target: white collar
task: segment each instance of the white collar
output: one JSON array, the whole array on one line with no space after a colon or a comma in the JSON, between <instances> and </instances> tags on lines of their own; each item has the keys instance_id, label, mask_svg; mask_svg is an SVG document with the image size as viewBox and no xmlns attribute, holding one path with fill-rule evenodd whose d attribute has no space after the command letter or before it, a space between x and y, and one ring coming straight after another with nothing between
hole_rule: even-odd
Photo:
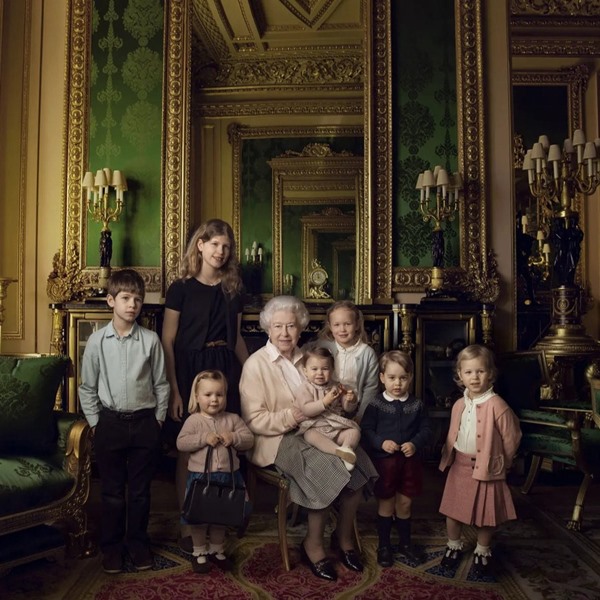
<instances>
[{"instance_id":1,"label":"white collar","mask_svg":"<svg viewBox=\"0 0 600 600\"><path fill-rule=\"evenodd\" d=\"M407 393L402 396L398 398L396 398L392 396L386 391L384 391L383 394L384 399L389 402L393 402L393 401L397 400L401 402L405 402L408 398L410 394Z\"/></svg>"},{"instance_id":2,"label":"white collar","mask_svg":"<svg viewBox=\"0 0 600 600\"><path fill-rule=\"evenodd\" d=\"M493 387L490 387L488 390L479 396L473 399L468 395L468 391L465 387L464 394L465 403L468 404L478 405L483 403L487 401L491 397L495 394Z\"/></svg>"}]
</instances>

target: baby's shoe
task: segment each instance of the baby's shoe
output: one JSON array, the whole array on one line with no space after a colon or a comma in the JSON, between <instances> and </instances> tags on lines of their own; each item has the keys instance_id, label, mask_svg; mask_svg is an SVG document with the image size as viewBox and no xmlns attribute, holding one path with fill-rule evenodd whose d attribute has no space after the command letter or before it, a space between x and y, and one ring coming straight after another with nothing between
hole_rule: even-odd
<instances>
[{"instance_id":1,"label":"baby's shoe","mask_svg":"<svg viewBox=\"0 0 600 600\"><path fill-rule=\"evenodd\" d=\"M456 568L460 561L461 547L454 548L448 545L446 547L445 553L440 563L443 568L452 569Z\"/></svg>"},{"instance_id":2,"label":"baby's shoe","mask_svg":"<svg viewBox=\"0 0 600 600\"><path fill-rule=\"evenodd\" d=\"M353 449L349 447L345 446L339 446L335 451L335 455L341 458L345 463L349 463L353 465L356 463L356 455Z\"/></svg>"},{"instance_id":3,"label":"baby's shoe","mask_svg":"<svg viewBox=\"0 0 600 600\"><path fill-rule=\"evenodd\" d=\"M210 572L210 564L207 557L208 555L203 554L198 556L192 556L191 563L192 569L194 573L204 574Z\"/></svg>"},{"instance_id":4,"label":"baby's shoe","mask_svg":"<svg viewBox=\"0 0 600 600\"><path fill-rule=\"evenodd\" d=\"M485 555L474 553L473 558L473 569L475 574L482 576L487 576L491 574L492 567L493 565L493 561L491 553L489 555Z\"/></svg>"},{"instance_id":5,"label":"baby's shoe","mask_svg":"<svg viewBox=\"0 0 600 600\"><path fill-rule=\"evenodd\" d=\"M212 553L208 555L210 561L214 564L220 569L224 571L231 571L233 567L233 563L230 558L228 558L225 554L221 553Z\"/></svg>"}]
</instances>

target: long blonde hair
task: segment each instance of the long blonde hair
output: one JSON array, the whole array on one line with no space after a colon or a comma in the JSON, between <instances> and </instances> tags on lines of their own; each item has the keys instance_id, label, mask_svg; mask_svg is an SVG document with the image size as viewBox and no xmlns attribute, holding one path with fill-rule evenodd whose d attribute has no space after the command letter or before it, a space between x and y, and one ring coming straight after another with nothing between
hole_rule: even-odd
<instances>
[{"instance_id":1,"label":"long blonde hair","mask_svg":"<svg viewBox=\"0 0 600 600\"><path fill-rule=\"evenodd\" d=\"M203 223L195 230L190 239L180 265L180 276L183 280L198 276L202 267L202 255L198 248L198 241L206 242L217 236L227 236L230 242L230 255L228 261L220 269L222 289L230 297L240 293L242 286L239 262L237 256L236 244L232 228L228 223L220 219L212 219Z\"/></svg>"}]
</instances>

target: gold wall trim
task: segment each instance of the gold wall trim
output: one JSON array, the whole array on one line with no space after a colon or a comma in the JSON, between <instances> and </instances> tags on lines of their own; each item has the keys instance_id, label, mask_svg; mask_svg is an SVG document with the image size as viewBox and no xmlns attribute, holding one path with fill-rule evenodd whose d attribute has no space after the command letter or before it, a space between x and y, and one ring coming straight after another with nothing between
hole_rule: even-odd
<instances>
[{"instance_id":1,"label":"gold wall trim","mask_svg":"<svg viewBox=\"0 0 600 600\"><path fill-rule=\"evenodd\" d=\"M163 241L162 254L163 258L162 273L163 293L171 282L179 277L179 264L187 238L190 214L189 188L190 149L191 37L192 7L188 0L168 0L165 4L165 35L164 54L165 58L163 116Z\"/></svg>"},{"instance_id":2,"label":"gold wall trim","mask_svg":"<svg viewBox=\"0 0 600 600\"><path fill-rule=\"evenodd\" d=\"M194 117L234 117L268 115L297 115L328 114L361 115L363 111L363 103L362 99L338 100L279 100L275 102L258 102L254 101L227 103L208 103L204 100L193 107Z\"/></svg>"},{"instance_id":3,"label":"gold wall trim","mask_svg":"<svg viewBox=\"0 0 600 600\"><path fill-rule=\"evenodd\" d=\"M303 56L291 58L283 57L256 60L256 55L248 61L230 60L221 62L216 72L214 66L197 72L198 79L195 83L200 88L247 88L248 86L260 89L268 89L276 93L291 90L322 89L324 85L329 88L340 88L362 89L364 67L362 55L353 48L347 47L355 53L338 56L331 54L331 50L323 50L324 55L311 57ZM341 48L341 52L347 49Z\"/></svg>"},{"instance_id":4,"label":"gold wall trim","mask_svg":"<svg viewBox=\"0 0 600 600\"><path fill-rule=\"evenodd\" d=\"M567 16L600 16L600 0L511 0L510 6L511 14L526 15Z\"/></svg>"},{"instance_id":5,"label":"gold wall trim","mask_svg":"<svg viewBox=\"0 0 600 600\"><path fill-rule=\"evenodd\" d=\"M523 40L513 39L511 46L511 52L513 56L578 56L587 57L600 56L600 40L582 40L578 39L564 40Z\"/></svg>"},{"instance_id":6,"label":"gold wall trim","mask_svg":"<svg viewBox=\"0 0 600 600\"><path fill-rule=\"evenodd\" d=\"M464 196L460 208L460 266L456 274L466 281L472 275L485 280L488 274L489 261L486 236L487 188L485 164L485 122L483 86L482 0L455 0L456 35L458 162L464 181ZM373 236L375 247L375 298L388 302L394 292L408 291L423 292L429 279L423 268L406 268L394 267L392 276L392 212L390 200L393 194L392 171L393 138L391 106L392 84L391 19L391 0L372 0L374 16L367 47L372 48L374 58L371 68L374 110L369 108L371 131L367 134L373 155L370 159L372 191L375 197L374 231ZM487 302L490 296L499 295L499 284L496 280L485 293Z\"/></svg>"}]
</instances>

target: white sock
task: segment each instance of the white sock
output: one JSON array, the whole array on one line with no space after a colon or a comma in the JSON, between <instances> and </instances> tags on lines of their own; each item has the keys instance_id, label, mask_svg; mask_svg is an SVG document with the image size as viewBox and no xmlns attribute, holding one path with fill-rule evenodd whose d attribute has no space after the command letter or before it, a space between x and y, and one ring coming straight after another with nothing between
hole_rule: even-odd
<instances>
[{"instance_id":1,"label":"white sock","mask_svg":"<svg viewBox=\"0 0 600 600\"><path fill-rule=\"evenodd\" d=\"M193 546L193 556L195 557L198 564L205 564L207 561L208 548L206 544L202 546Z\"/></svg>"},{"instance_id":2,"label":"white sock","mask_svg":"<svg viewBox=\"0 0 600 600\"><path fill-rule=\"evenodd\" d=\"M211 543L209 545L208 553L212 555L215 555L217 559L222 560L226 558L224 554L224 543L219 544L215 544Z\"/></svg>"},{"instance_id":3,"label":"white sock","mask_svg":"<svg viewBox=\"0 0 600 600\"><path fill-rule=\"evenodd\" d=\"M483 557L487 557L492 555L492 554L490 546L482 546L478 542L474 551L474 554L477 554Z\"/></svg>"},{"instance_id":4,"label":"white sock","mask_svg":"<svg viewBox=\"0 0 600 600\"><path fill-rule=\"evenodd\" d=\"M457 550L459 551L463 549L463 543L460 539L458 540L452 540L448 538L447 546L452 550Z\"/></svg>"}]
</instances>

